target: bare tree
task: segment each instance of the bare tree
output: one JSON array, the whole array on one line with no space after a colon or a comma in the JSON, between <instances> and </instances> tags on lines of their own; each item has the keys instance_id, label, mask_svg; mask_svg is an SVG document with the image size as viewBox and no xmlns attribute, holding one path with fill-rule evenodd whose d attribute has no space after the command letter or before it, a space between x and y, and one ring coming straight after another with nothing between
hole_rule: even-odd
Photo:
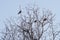
<instances>
[{"instance_id":1,"label":"bare tree","mask_svg":"<svg viewBox=\"0 0 60 40\"><path fill-rule=\"evenodd\" d=\"M19 23L15 23L14 21L14 24L10 23L12 22L8 20L9 24L9 25L5 23L6 28L6 32L1 32L4 34L3 37L0 38L3 40L56 40L56 36L60 34L60 31L58 31L54 30L53 25L54 27L53 20L54 16L51 12L51 11L48 10L44 11L45 10L41 11L40 11L38 7L36 8L32 7L34 8L26 8L27 14L25 15L24 16L21 12L19 19L20 20ZM42 14L42 15L41 16L41 14Z\"/></svg>"}]
</instances>

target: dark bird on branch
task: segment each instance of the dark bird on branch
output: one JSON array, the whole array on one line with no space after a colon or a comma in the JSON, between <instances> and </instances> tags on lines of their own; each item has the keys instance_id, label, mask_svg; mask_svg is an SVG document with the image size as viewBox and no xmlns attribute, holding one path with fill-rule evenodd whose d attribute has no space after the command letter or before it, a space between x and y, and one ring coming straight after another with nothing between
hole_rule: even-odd
<instances>
[{"instance_id":1,"label":"dark bird on branch","mask_svg":"<svg viewBox=\"0 0 60 40\"><path fill-rule=\"evenodd\" d=\"M17 13L20 14L22 11L21 10Z\"/></svg>"},{"instance_id":2,"label":"dark bird on branch","mask_svg":"<svg viewBox=\"0 0 60 40\"><path fill-rule=\"evenodd\" d=\"M33 21L36 22L37 22L37 20Z\"/></svg>"},{"instance_id":3,"label":"dark bird on branch","mask_svg":"<svg viewBox=\"0 0 60 40\"><path fill-rule=\"evenodd\" d=\"M44 18L43 21L46 21L47 19L48 18Z\"/></svg>"}]
</instances>

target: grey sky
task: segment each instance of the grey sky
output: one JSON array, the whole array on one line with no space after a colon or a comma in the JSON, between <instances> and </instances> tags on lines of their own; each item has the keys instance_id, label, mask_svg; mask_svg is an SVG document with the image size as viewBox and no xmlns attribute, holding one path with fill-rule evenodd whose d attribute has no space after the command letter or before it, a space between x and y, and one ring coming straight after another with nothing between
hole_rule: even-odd
<instances>
[{"instance_id":1,"label":"grey sky","mask_svg":"<svg viewBox=\"0 0 60 40\"><path fill-rule=\"evenodd\" d=\"M31 6L35 4L39 6L40 8L44 8L49 9L53 12L51 13L55 13L56 15L56 21L59 22L60 22L59 20L60 20L59 16L60 18L60 7L59 3L60 5L60 0L0 0L0 28L1 26L0 30L2 27L3 25L4 27L3 22L6 18L8 18L12 16L14 17L18 15L17 14L19 10L19 8L20 4L22 8L23 8L29 5Z\"/></svg>"}]
</instances>

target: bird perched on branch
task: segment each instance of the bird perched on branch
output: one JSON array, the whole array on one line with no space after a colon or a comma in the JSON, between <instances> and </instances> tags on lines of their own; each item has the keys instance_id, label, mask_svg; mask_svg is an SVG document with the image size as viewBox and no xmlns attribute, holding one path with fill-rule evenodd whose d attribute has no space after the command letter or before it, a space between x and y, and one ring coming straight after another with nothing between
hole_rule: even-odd
<instances>
[{"instance_id":1,"label":"bird perched on branch","mask_svg":"<svg viewBox=\"0 0 60 40\"><path fill-rule=\"evenodd\" d=\"M44 18L43 21L46 21L47 19L48 18Z\"/></svg>"},{"instance_id":2,"label":"bird perched on branch","mask_svg":"<svg viewBox=\"0 0 60 40\"><path fill-rule=\"evenodd\" d=\"M37 22L37 20L33 21L36 22Z\"/></svg>"},{"instance_id":3,"label":"bird perched on branch","mask_svg":"<svg viewBox=\"0 0 60 40\"><path fill-rule=\"evenodd\" d=\"M21 10L17 13L20 14L22 11Z\"/></svg>"}]
</instances>

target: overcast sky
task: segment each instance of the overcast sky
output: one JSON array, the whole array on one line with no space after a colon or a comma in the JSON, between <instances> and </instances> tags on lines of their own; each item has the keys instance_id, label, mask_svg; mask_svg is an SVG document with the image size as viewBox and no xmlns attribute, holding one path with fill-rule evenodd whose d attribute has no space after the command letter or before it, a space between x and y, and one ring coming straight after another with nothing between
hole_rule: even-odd
<instances>
[{"instance_id":1,"label":"overcast sky","mask_svg":"<svg viewBox=\"0 0 60 40\"><path fill-rule=\"evenodd\" d=\"M59 3L60 5L60 0L0 0L0 29L2 29L4 25L3 21L7 18L10 18L11 16L16 17L19 10L19 8L20 4L23 9L25 9L23 8L30 5L31 6L35 4L39 6L40 8L44 8L49 9L53 12L51 13L55 13L56 15L56 21L59 22L60 22L60 7Z\"/></svg>"}]
</instances>

